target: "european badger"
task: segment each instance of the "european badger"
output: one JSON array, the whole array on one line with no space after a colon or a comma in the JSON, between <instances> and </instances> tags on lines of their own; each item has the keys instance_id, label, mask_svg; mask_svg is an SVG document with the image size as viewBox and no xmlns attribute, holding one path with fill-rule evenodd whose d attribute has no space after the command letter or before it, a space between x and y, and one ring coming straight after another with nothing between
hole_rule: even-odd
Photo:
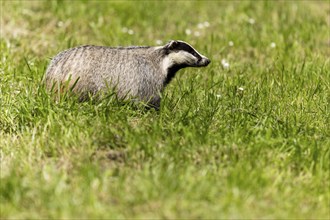
<instances>
[{"instance_id":1,"label":"european badger","mask_svg":"<svg viewBox=\"0 0 330 220\"><path fill-rule=\"evenodd\" d=\"M105 92L109 88L114 89L118 97L123 99L128 97L145 102L157 109L160 107L160 94L175 75L178 70L187 67L203 67L209 64L210 60L196 51L192 46L185 42L177 40L173 40L163 46L152 47L146 46L116 47L94 46L81 46L69 49L60 53L53 58L46 72L45 77L46 88L49 90L56 90L61 86L66 85L83 100L89 95L95 95L101 91Z\"/></svg>"}]
</instances>

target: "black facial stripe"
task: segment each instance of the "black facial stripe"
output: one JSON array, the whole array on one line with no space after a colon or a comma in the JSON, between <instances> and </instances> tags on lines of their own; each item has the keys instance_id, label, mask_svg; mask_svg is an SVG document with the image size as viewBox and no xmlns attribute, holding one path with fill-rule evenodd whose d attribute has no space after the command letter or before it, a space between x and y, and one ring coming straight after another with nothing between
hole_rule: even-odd
<instances>
[{"instance_id":1,"label":"black facial stripe","mask_svg":"<svg viewBox=\"0 0 330 220\"><path fill-rule=\"evenodd\" d=\"M184 43L180 42L176 48L178 50L182 50L187 52L198 58L199 60L203 58L190 46Z\"/></svg>"}]
</instances>

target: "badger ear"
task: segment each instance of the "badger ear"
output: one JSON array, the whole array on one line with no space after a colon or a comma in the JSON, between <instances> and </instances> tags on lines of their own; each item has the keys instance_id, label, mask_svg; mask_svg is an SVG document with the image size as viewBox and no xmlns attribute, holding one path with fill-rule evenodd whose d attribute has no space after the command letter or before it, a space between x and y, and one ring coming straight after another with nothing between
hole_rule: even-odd
<instances>
[{"instance_id":1,"label":"badger ear","mask_svg":"<svg viewBox=\"0 0 330 220\"><path fill-rule=\"evenodd\" d=\"M179 42L175 40L172 40L166 44L165 47L165 48L169 49L173 49L177 47L179 43Z\"/></svg>"}]
</instances>

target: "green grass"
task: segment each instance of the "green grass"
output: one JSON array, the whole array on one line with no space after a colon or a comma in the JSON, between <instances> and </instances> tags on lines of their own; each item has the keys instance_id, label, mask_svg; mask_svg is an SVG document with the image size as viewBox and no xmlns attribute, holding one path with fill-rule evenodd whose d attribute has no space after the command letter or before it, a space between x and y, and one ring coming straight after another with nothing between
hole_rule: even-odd
<instances>
[{"instance_id":1,"label":"green grass","mask_svg":"<svg viewBox=\"0 0 330 220\"><path fill-rule=\"evenodd\" d=\"M1 208L0 219L62 218L281 218L329 219L330 215L330 125L330 68L329 5L327 1L273 1L143 2L73 1L1 1L0 118L0 156L1 161L0 190ZM207 68L181 70L165 91L160 112L148 111L109 98L98 102L76 102L72 97L54 101L45 90L41 82L50 57L69 47L84 44L111 45L156 45L156 39L165 43L171 39L184 39L213 61ZM199 30L198 23L209 21L209 26ZM229 62L229 69L224 68L220 62L224 59ZM135 32L131 35L122 31L124 27Z\"/></svg>"}]
</instances>

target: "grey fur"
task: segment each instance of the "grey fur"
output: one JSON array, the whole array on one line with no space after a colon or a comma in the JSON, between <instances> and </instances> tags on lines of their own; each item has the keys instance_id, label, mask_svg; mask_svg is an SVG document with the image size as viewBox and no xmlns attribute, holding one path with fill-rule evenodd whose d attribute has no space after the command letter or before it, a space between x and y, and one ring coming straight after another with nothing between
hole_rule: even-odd
<instances>
[{"instance_id":1,"label":"grey fur","mask_svg":"<svg viewBox=\"0 0 330 220\"><path fill-rule=\"evenodd\" d=\"M209 65L210 60L200 54L188 44L182 41L171 41L167 44L159 47L142 47L138 46L128 47L83 46L69 49L60 53L53 58L46 71L45 78L46 88L50 90L56 88L56 84L60 83L64 84L68 82L69 87L74 87L72 91L82 97L89 93L94 95L101 91L106 91L109 87L115 90L119 98L134 98L140 101L146 102L157 109L160 105L160 94L179 69L191 66L197 67ZM166 58L171 57L174 62L163 62ZM181 56L188 56L187 60L182 61ZM178 53L183 50L188 53ZM187 55L192 54L194 58ZM177 63L175 59L179 60Z\"/></svg>"}]
</instances>

